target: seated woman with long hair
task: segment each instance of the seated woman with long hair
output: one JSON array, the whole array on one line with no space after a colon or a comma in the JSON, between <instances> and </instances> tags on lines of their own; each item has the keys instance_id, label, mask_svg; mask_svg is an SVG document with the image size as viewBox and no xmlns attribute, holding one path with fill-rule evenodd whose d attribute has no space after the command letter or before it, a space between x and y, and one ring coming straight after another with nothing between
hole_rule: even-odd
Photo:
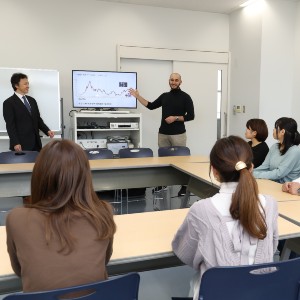
<instances>
[{"instance_id":1,"label":"seated woman with long hair","mask_svg":"<svg viewBox=\"0 0 300 300\"><path fill-rule=\"evenodd\" d=\"M277 182L282 183L289 182L294 180L300 176L300 147L298 146L300 142L300 136L297 130L297 124L295 120L291 118L283 117L276 121L273 131L273 138L279 141L270 148L269 152L264 161L259 167L254 169L253 174L255 178L269 179Z\"/></svg>"},{"instance_id":2,"label":"seated woman with long hair","mask_svg":"<svg viewBox=\"0 0 300 300\"><path fill-rule=\"evenodd\" d=\"M182 262L194 268L197 272L194 278L193 287L194 300L198 298L200 283L203 273L210 268L217 266L229 266L246 265L271 262L277 247L278 237L277 220L278 214L276 201L270 196L258 194L258 187L256 181L252 175L252 152L247 142L236 136L229 137L218 140L212 149L210 155L210 165L214 176L221 184L219 193L209 198L194 203L190 209L183 223L174 237L172 244L173 251Z\"/></svg>"},{"instance_id":3,"label":"seated woman with long hair","mask_svg":"<svg viewBox=\"0 0 300 300\"><path fill-rule=\"evenodd\" d=\"M27 292L49 290L94 282L107 279L106 265L112 254L113 237L116 230L116 226L113 219L112 207L108 203L99 200L93 189L89 162L85 153L77 144L68 140L56 140L48 143L39 154L33 169L31 183L31 203L23 207L14 209L8 214L6 226L7 232L7 246L13 270L22 279L23 291Z\"/></svg>"}]
</instances>

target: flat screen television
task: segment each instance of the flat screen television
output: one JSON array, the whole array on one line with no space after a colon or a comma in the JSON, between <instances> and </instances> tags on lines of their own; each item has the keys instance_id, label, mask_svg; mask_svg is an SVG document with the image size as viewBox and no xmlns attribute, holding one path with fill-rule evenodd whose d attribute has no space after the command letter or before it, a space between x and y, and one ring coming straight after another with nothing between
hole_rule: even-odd
<instances>
[{"instance_id":1,"label":"flat screen television","mask_svg":"<svg viewBox=\"0 0 300 300\"><path fill-rule=\"evenodd\" d=\"M76 70L72 70L72 89L73 107L76 108L112 109L121 108L129 108L133 109L137 107L137 99L129 94L129 88L137 89L137 73L135 72L100 71Z\"/></svg>"}]
</instances>

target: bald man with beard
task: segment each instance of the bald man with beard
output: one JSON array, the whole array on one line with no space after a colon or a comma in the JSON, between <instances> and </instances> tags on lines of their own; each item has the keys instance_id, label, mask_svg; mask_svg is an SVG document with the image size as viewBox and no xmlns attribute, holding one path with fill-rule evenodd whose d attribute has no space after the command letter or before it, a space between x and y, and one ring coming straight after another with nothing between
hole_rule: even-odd
<instances>
[{"instance_id":1,"label":"bald man with beard","mask_svg":"<svg viewBox=\"0 0 300 300\"><path fill-rule=\"evenodd\" d=\"M171 73L169 80L169 85L171 90L160 95L157 99L152 102L148 101L139 94L138 90L132 89L129 90L131 95L135 97L141 104L150 110L153 110L162 107L162 116L158 136L158 147L182 146L186 146L187 137L186 135L185 122L193 120L195 116L193 102L189 95L180 89L180 86L182 82L181 75L177 73ZM185 195L186 187L183 186L178 195L181 196Z\"/></svg>"}]
</instances>

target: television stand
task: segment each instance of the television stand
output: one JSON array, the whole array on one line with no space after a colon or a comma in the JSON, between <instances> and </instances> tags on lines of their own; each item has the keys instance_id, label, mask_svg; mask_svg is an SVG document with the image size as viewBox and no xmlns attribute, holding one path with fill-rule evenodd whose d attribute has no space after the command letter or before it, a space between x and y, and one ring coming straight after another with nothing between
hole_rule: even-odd
<instances>
[{"instance_id":1,"label":"television stand","mask_svg":"<svg viewBox=\"0 0 300 300\"><path fill-rule=\"evenodd\" d=\"M100 111L94 110L80 110L80 113L94 113L99 114L97 113L101 114L105 113L112 114L128 114L131 112L129 111L105 111L101 110L103 111L98 110Z\"/></svg>"},{"instance_id":2,"label":"television stand","mask_svg":"<svg viewBox=\"0 0 300 300\"><path fill-rule=\"evenodd\" d=\"M123 113L123 111L114 111L118 114L114 114L111 110L106 113L106 111L90 111L87 113L73 111L71 117L72 135L74 142L79 144L83 149L106 147L106 143L111 139L122 139L128 141L137 148L142 146L142 115L135 113Z\"/></svg>"}]
</instances>

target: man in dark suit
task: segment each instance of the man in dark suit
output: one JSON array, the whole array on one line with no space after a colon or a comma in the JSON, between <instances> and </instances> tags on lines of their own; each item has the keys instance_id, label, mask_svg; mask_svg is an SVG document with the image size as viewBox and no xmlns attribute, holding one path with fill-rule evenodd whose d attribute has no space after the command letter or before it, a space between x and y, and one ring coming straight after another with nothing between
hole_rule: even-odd
<instances>
[{"instance_id":1,"label":"man in dark suit","mask_svg":"<svg viewBox=\"0 0 300 300\"><path fill-rule=\"evenodd\" d=\"M11 78L11 83L14 90L14 95L5 100L3 104L3 116L6 123L6 127L10 140L10 150L15 151L40 151L42 147L41 140L39 134L39 129L51 138L54 138L54 132L50 130L41 118L36 100L30 96L26 96L29 90L29 83L27 75L20 73L14 73Z\"/></svg>"}]
</instances>

